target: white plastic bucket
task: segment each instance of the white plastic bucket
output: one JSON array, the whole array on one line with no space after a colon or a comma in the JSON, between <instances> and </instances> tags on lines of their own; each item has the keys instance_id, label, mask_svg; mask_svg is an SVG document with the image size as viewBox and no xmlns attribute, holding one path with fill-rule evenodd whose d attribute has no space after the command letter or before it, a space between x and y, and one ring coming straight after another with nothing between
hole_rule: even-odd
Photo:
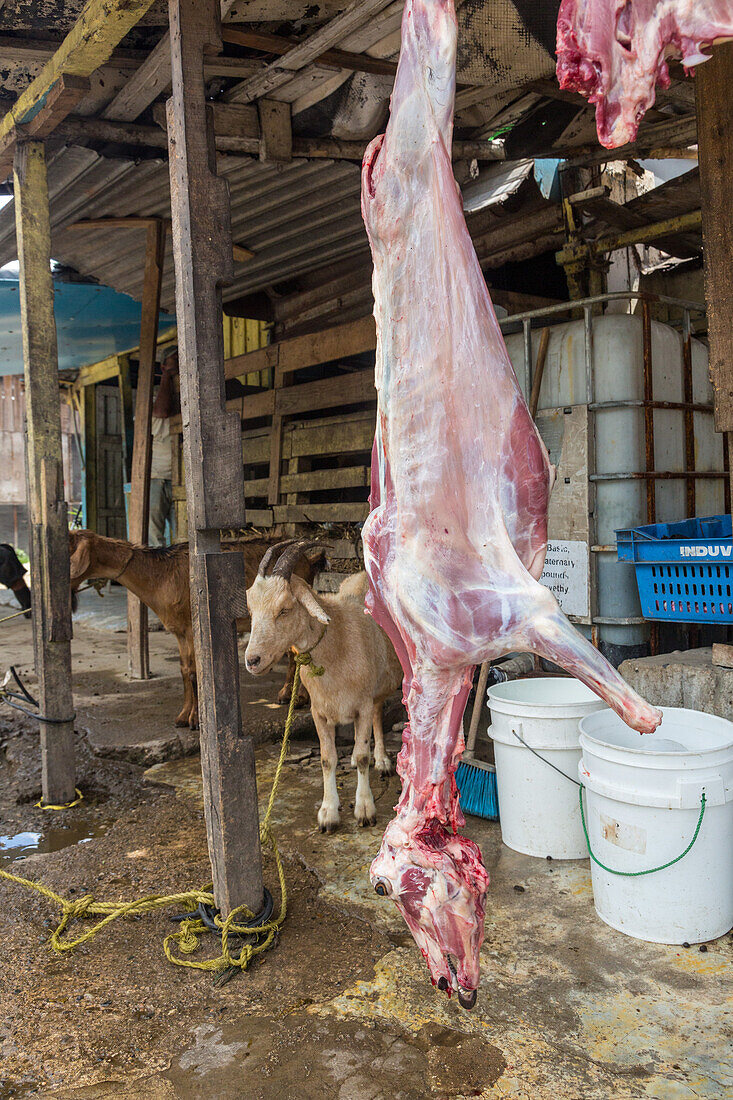
<instances>
[{"instance_id":1,"label":"white plastic bucket","mask_svg":"<svg viewBox=\"0 0 733 1100\"><path fill-rule=\"evenodd\" d=\"M595 909L604 922L627 935L652 942L674 944L702 942L725 934L733 925L733 723L719 717L685 709L663 708L663 723L653 735L641 735L630 729L610 710L584 717L580 723L582 755L579 774L585 788L585 811L592 852L610 870L636 872L659 867L683 853L692 840L700 817L702 792L707 798L698 836L684 858L664 869L632 878L613 874L591 861Z\"/></svg>"},{"instance_id":2,"label":"white plastic bucket","mask_svg":"<svg viewBox=\"0 0 733 1100\"><path fill-rule=\"evenodd\" d=\"M494 742L500 821L503 842L515 851L542 858L565 859L587 858L587 850L579 815L577 787L522 745L514 733L566 775L575 778L580 760L579 719L606 706L591 690L575 679L555 677L516 680L493 686L487 691L493 720L489 732Z\"/></svg>"}]
</instances>

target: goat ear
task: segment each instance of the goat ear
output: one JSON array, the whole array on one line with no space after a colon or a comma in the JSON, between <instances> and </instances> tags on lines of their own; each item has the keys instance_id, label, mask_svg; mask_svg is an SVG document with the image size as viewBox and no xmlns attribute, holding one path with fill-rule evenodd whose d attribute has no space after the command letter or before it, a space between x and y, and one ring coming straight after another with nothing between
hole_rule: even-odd
<instances>
[{"instance_id":1,"label":"goat ear","mask_svg":"<svg viewBox=\"0 0 733 1100\"><path fill-rule=\"evenodd\" d=\"M78 581L82 578L86 570L89 569L91 561L90 540L86 538L77 539L77 544L70 558L70 579L71 583Z\"/></svg>"},{"instance_id":2,"label":"goat ear","mask_svg":"<svg viewBox=\"0 0 733 1100\"><path fill-rule=\"evenodd\" d=\"M321 605L308 585L297 575L293 575L290 582L293 593L308 613L314 618L326 626L330 621L330 617Z\"/></svg>"}]
</instances>

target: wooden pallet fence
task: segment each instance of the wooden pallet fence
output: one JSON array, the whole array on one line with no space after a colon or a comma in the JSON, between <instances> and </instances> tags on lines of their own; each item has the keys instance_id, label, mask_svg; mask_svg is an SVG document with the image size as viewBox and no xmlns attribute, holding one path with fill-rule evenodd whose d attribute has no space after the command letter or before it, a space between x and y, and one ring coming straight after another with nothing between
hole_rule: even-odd
<instances>
[{"instance_id":1,"label":"wooden pallet fence","mask_svg":"<svg viewBox=\"0 0 733 1100\"><path fill-rule=\"evenodd\" d=\"M250 386L271 376L273 387L228 399L227 408L241 415L247 522L260 527L313 522L356 523L367 517L370 476L370 455L375 426L376 404L372 367L364 365L365 353L372 352L375 340L373 320L369 318L317 333L286 340L227 360L225 367L227 378L239 378ZM172 424L174 439L174 495L178 538L186 538L185 496L178 417ZM310 381L296 381L296 371L326 363L329 370L350 371Z\"/></svg>"}]
</instances>

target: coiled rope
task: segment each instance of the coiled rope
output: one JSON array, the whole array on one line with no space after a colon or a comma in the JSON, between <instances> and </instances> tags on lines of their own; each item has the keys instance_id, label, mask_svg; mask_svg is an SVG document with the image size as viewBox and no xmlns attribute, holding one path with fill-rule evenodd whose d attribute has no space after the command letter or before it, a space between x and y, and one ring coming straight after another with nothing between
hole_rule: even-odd
<instances>
[{"instance_id":1,"label":"coiled rope","mask_svg":"<svg viewBox=\"0 0 733 1100\"><path fill-rule=\"evenodd\" d=\"M287 915L287 888L283 864L270 823L287 751L296 709L301 667L310 665L312 674L321 676L324 670L314 665L309 652L296 654L292 691L280 753L260 831L261 846L270 850L276 864L280 890L280 903L278 915L258 925L256 916L245 904L234 909L223 919L215 914L214 922L221 935L221 951L219 955L206 959L181 958L193 954L199 946L199 935L209 929L199 916L185 917L179 930L165 937L162 946L167 959L175 965L206 971L224 971L227 967L246 971L252 959L270 948ZM216 899L210 889L193 889L167 895L151 895L129 902L98 902L90 893L72 901L61 896L44 884L0 869L0 878L26 889L38 892L60 910L61 918L49 941L53 950L59 953L69 952L92 939L103 929L122 917L138 916L172 906L195 910L200 904L214 908ZM67 930L73 920L100 916L98 921L81 934L71 938ZM230 937L245 936L252 942L245 942L236 953L230 946ZM246 923L237 923L243 916Z\"/></svg>"}]
</instances>

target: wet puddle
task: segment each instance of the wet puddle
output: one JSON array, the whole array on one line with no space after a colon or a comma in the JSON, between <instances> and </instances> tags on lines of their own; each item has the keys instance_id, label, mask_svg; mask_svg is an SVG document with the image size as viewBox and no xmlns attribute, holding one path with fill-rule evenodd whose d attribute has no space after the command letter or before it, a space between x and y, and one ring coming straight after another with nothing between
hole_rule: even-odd
<instances>
[{"instance_id":1,"label":"wet puddle","mask_svg":"<svg viewBox=\"0 0 733 1100\"><path fill-rule=\"evenodd\" d=\"M75 845L86 843L106 833L106 826L79 822L67 827L50 828L41 832L29 831L19 832L13 835L0 835L0 866L6 866L28 856L40 853L50 853Z\"/></svg>"}]
</instances>

